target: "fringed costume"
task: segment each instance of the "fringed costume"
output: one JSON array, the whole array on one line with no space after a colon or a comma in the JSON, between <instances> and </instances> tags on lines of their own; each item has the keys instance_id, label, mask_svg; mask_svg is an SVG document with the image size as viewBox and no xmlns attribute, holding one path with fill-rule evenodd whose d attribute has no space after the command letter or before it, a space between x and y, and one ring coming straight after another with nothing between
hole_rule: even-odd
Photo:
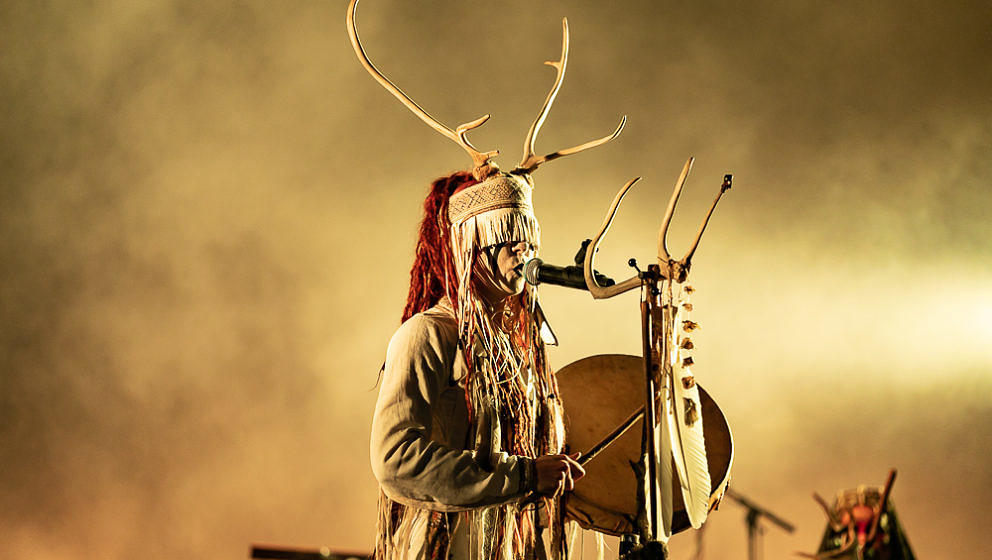
<instances>
[{"instance_id":1,"label":"fringed costume","mask_svg":"<svg viewBox=\"0 0 992 560\"><path fill-rule=\"evenodd\" d=\"M531 206L531 186L526 175L495 173L478 183L466 172L436 180L427 201L403 324L390 342L372 428L371 460L382 489L375 557L381 560L461 558L482 560L561 557L563 538L559 499L537 496L534 457L561 452L564 441L562 409L554 376L547 363L541 331L548 335L533 287L506 301L505 309L495 310L479 295L479 261L485 247L522 240L538 247L540 231ZM548 527L549 543L542 535L542 527Z\"/></svg>"}]
</instances>

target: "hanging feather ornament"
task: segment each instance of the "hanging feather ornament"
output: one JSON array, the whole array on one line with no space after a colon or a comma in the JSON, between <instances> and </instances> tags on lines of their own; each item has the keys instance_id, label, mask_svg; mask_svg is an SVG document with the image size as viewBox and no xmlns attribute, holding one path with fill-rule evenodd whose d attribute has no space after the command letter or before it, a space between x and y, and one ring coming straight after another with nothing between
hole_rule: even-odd
<instances>
[{"instance_id":1,"label":"hanging feather ornament","mask_svg":"<svg viewBox=\"0 0 992 560\"><path fill-rule=\"evenodd\" d=\"M687 318L692 307L689 301L689 291L682 288L683 284L675 284L672 303L675 310L674 328L666 331L670 336L668 347L672 349L670 363L672 374L673 399L674 421L673 440L678 440L678 447L673 443L673 449L681 452L675 456L676 464L681 467L678 471L684 504L692 527L699 529L708 515L711 486L704 439L699 392L689 367L693 362L690 349L685 348L678 341L688 335L685 325L692 324L695 330L699 326Z\"/></svg>"}]
</instances>

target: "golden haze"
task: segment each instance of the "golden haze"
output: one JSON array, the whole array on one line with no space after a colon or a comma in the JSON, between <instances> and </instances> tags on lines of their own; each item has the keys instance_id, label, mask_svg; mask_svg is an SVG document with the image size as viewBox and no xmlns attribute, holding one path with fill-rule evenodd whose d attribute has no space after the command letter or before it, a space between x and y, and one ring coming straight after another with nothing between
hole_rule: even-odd
<instances>
[{"instance_id":1,"label":"golden haze","mask_svg":"<svg viewBox=\"0 0 992 560\"><path fill-rule=\"evenodd\" d=\"M462 151L424 126L375 84L358 64L345 35L343 2L8 3L0 8L0 260L0 372L1 556L10 558L247 557L249 542L370 549L376 488L367 464L368 426L384 347L400 316L421 202L431 178L469 165ZM609 133L622 113L630 120L620 139L606 147L549 164L535 174L546 261L564 264L597 227L617 187L642 174L599 258L603 272L624 277L629 256L649 263L666 197L686 156L698 158L672 232L673 254L683 250L726 171L736 175L695 258L696 376L728 413L737 441L734 487L799 525L795 536L769 528L763 546L768 559L814 550L825 522L809 494L883 482L890 466L901 470L893 494L912 544L921 558L980 558L992 489L987 443L992 439L992 157L992 14L981 3L823 3L523 2L415 2L364 0L357 20L372 60L430 111L450 126L492 112L492 120L470 136L479 149L500 148L503 168L512 167L554 74L540 63L558 56L561 17L568 15L573 39L568 76L537 144L544 153ZM639 352L636 295L604 303L551 286L541 292L562 344L551 356L559 366L592 353ZM743 510L728 502L711 518L705 538L709 558L744 556ZM674 559L691 556L692 535L673 542Z\"/></svg>"}]
</instances>

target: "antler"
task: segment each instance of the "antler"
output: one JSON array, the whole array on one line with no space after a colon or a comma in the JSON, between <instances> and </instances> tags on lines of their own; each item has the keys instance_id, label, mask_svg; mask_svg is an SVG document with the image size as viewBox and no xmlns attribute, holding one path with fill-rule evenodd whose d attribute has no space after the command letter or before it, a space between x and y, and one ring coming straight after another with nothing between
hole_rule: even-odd
<instances>
[{"instance_id":1,"label":"antler","mask_svg":"<svg viewBox=\"0 0 992 560\"><path fill-rule=\"evenodd\" d=\"M600 230L586 249L584 264L584 275L587 288L595 299L603 299L612 297L640 286L641 280L636 276L630 278L612 286L606 287L600 286L596 280L593 272L594 268L594 258L602 239L610 228L619 206L628 191L641 177L637 177L629 181L619 191L612 203L602 226Z\"/></svg>"},{"instance_id":2,"label":"antler","mask_svg":"<svg viewBox=\"0 0 992 560\"><path fill-rule=\"evenodd\" d=\"M703 220L689 249L682 259L677 261L671 258L667 246L667 235L670 223L685 182L691 170L694 158L690 156L687 160L677 181L668 205L659 234L658 243L658 257L663 270L662 274L667 277L678 282L683 282L687 276L691 263L691 259L696 250L710 218L717 204L725 191L731 188L732 180L732 175L725 175L720 190Z\"/></svg>"},{"instance_id":3,"label":"antler","mask_svg":"<svg viewBox=\"0 0 992 560\"><path fill-rule=\"evenodd\" d=\"M669 254L666 240L670 223L681 192L694 160L691 156L686 162L683 168L671 197L659 231L658 242L658 256L661 276L676 282L683 282L687 276L692 258L710 218L723 193L731 187L732 175L725 175L721 189L705 217L688 252L680 261L673 260ZM595 254L602 239L610 228L620 203L628 190L640 179L639 177L630 181L619 191L610 207L601 229L587 249L585 258L584 271L587 287L595 299L609 298L632 289L640 285L640 278L636 276L615 285L607 287L600 286L593 275Z\"/></svg>"},{"instance_id":4,"label":"antler","mask_svg":"<svg viewBox=\"0 0 992 560\"><path fill-rule=\"evenodd\" d=\"M698 246L702 235L717 204L725 191L730 189L732 185L732 176L725 175L721 188L708 211L703 221L689 250L682 260L684 266L687 270L689 268L691 259Z\"/></svg>"},{"instance_id":5,"label":"antler","mask_svg":"<svg viewBox=\"0 0 992 560\"><path fill-rule=\"evenodd\" d=\"M626 116L622 117L619 125L611 135L570 148L539 157L535 155L534 148L536 137L547 116L561 86L566 69L569 43L569 35L567 18L563 18L562 23L563 28L562 51L559 61L548 61L544 63L557 69L557 75L554 84L545 101L540 113L531 126L524 142L524 154L520 164L515 171L529 173L533 172L537 167L546 162L560 157L577 153L601 145L614 139L619 135L625 124Z\"/></svg>"},{"instance_id":6,"label":"antler","mask_svg":"<svg viewBox=\"0 0 992 560\"><path fill-rule=\"evenodd\" d=\"M658 244L658 256L659 260L666 263L671 260L667 247L667 234L674 212L676 206L685 182L691 170L694 158L690 156L684 166L674 189L668 204L659 233Z\"/></svg>"},{"instance_id":7,"label":"antler","mask_svg":"<svg viewBox=\"0 0 992 560\"><path fill-rule=\"evenodd\" d=\"M490 159L499 154L498 150L483 152L478 151L466 138L467 132L480 126L490 118L488 114L475 120L460 125L453 130L444 125L428 113L380 72L372 63L365 52L359 40L355 20L358 0L351 0L348 7L346 22L347 28L351 42L360 62L373 78L424 122L429 126L466 150L472 158L475 168L479 169L488 165Z\"/></svg>"}]
</instances>

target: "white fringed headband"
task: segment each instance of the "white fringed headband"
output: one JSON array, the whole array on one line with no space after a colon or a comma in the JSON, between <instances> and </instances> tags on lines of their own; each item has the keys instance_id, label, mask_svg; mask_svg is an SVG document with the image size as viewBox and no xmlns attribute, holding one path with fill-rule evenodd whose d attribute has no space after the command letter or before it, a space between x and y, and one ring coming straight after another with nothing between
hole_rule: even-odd
<instances>
[{"instance_id":1,"label":"white fringed headband","mask_svg":"<svg viewBox=\"0 0 992 560\"><path fill-rule=\"evenodd\" d=\"M448 217L452 226L454 239L474 238L478 247L485 247L511 241L527 241L536 247L540 246L540 229L532 205L532 187L527 178L514 174L499 173L490 176L480 183L468 187L452 195L449 200Z\"/></svg>"}]
</instances>

